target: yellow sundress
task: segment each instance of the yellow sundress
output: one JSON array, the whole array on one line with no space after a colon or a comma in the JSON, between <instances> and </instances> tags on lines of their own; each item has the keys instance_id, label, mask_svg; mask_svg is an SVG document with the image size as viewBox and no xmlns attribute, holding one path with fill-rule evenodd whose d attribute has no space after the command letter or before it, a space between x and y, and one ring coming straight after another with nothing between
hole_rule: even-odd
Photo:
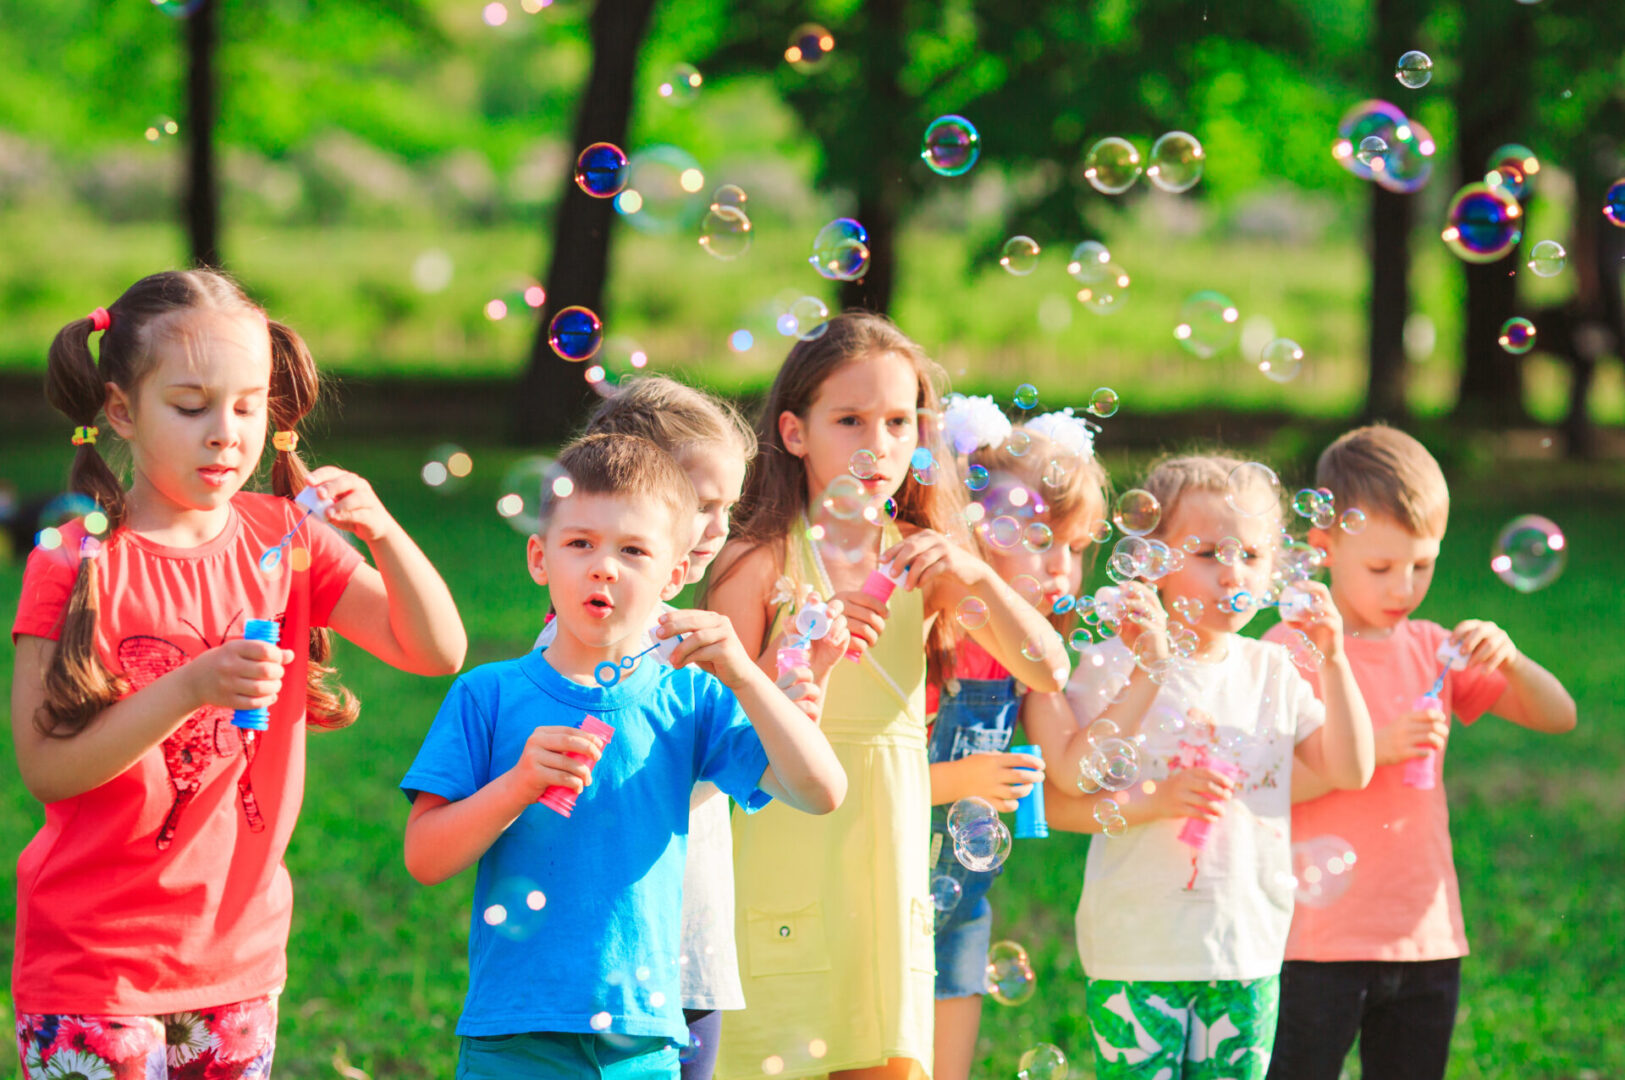
<instances>
[{"instance_id":1,"label":"yellow sundress","mask_svg":"<svg viewBox=\"0 0 1625 1080\"><path fill-rule=\"evenodd\" d=\"M840 661L831 678L821 725L848 776L848 794L833 814L813 816L775 803L750 816L736 809L733 820L736 898L736 935L747 1008L724 1013L717 1076L722 1080L759 1080L765 1073L791 1079L874 1065L898 1056L917 1060L928 1076L932 1067L934 992L933 918L929 897L930 794L925 715L924 613L921 592L898 590L890 599L890 617L877 645L858 662ZM827 600L831 585L804 533L796 532L786 571L794 580L812 583ZM882 542L889 546L901 539L890 525Z\"/></svg>"}]
</instances>

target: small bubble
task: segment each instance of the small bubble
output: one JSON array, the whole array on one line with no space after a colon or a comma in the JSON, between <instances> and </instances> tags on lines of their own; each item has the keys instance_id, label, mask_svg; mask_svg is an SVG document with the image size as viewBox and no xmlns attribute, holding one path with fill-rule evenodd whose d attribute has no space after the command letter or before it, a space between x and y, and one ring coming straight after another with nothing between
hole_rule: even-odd
<instances>
[{"instance_id":1,"label":"small bubble","mask_svg":"<svg viewBox=\"0 0 1625 1080\"><path fill-rule=\"evenodd\" d=\"M977 630L988 622L988 610L985 602L974 596L967 596L959 602L956 608L956 619L965 630Z\"/></svg>"},{"instance_id":2,"label":"small bubble","mask_svg":"<svg viewBox=\"0 0 1625 1080\"><path fill-rule=\"evenodd\" d=\"M1554 277L1565 268L1567 255L1563 245L1553 240L1544 240L1535 244L1531 251L1531 256L1528 262L1529 269L1540 277Z\"/></svg>"},{"instance_id":3,"label":"small bubble","mask_svg":"<svg viewBox=\"0 0 1625 1080\"><path fill-rule=\"evenodd\" d=\"M1428 84L1432 76L1433 62L1427 54L1418 50L1409 50L1401 56L1396 66L1395 77L1405 88L1418 89Z\"/></svg>"},{"instance_id":4,"label":"small bubble","mask_svg":"<svg viewBox=\"0 0 1625 1080\"><path fill-rule=\"evenodd\" d=\"M1035 385L1025 383L1018 386L1013 396L1013 401L1016 406L1024 410L1032 410L1039 402L1039 392Z\"/></svg>"},{"instance_id":5,"label":"small bubble","mask_svg":"<svg viewBox=\"0 0 1625 1080\"><path fill-rule=\"evenodd\" d=\"M926 130L920 155L927 166L938 175L952 177L963 175L973 167L979 156L979 134L975 126L964 117L950 114L937 118Z\"/></svg>"},{"instance_id":6,"label":"small bubble","mask_svg":"<svg viewBox=\"0 0 1625 1080\"><path fill-rule=\"evenodd\" d=\"M568 361L579 362L591 359L598 351L602 343L602 324L597 315L585 307L571 306L561 310L554 315L549 327L549 343L556 355Z\"/></svg>"},{"instance_id":7,"label":"small bubble","mask_svg":"<svg viewBox=\"0 0 1625 1080\"><path fill-rule=\"evenodd\" d=\"M593 198L613 198L625 188L629 172L629 164L626 154L618 147L608 142L598 142L590 145L581 151L576 162L574 178L579 188Z\"/></svg>"},{"instance_id":8,"label":"small bubble","mask_svg":"<svg viewBox=\"0 0 1625 1080\"><path fill-rule=\"evenodd\" d=\"M1301 371L1305 352L1297 342L1284 338L1276 338L1268 343L1263 349L1258 365L1260 372L1273 381L1280 383L1288 382L1296 378Z\"/></svg>"},{"instance_id":9,"label":"small bubble","mask_svg":"<svg viewBox=\"0 0 1625 1080\"><path fill-rule=\"evenodd\" d=\"M1009 273L1016 276L1025 276L1030 274L1037 268L1041 247L1031 238L1020 234L1007 240L1003 246L999 260L999 265Z\"/></svg>"},{"instance_id":10,"label":"small bubble","mask_svg":"<svg viewBox=\"0 0 1625 1080\"><path fill-rule=\"evenodd\" d=\"M1534 347L1537 334L1536 327L1529 319L1521 317L1514 317L1507 320L1501 328L1498 339L1501 348L1509 354L1520 355L1527 353Z\"/></svg>"},{"instance_id":11,"label":"small bubble","mask_svg":"<svg viewBox=\"0 0 1625 1080\"><path fill-rule=\"evenodd\" d=\"M1342 514L1339 522L1343 531L1352 535L1363 532L1367 523L1367 516L1364 511L1358 508L1350 508Z\"/></svg>"},{"instance_id":12,"label":"small bubble","mask_svg":"<svg viewBox=\"0 0 1625 1080\"><path fill-rule=\"evenodd\" d=\"M1116 391L1108 387L1096 388L1091 397L1088 407L1088 411L1098 417L1105 418L1113 416L1119 407L1119 397Z\"/></svg>"},{"instance_id":13,"label":"small bubble","mask_svg":"<svg viewBox=\"0 0 1625 1080\"><path fill-rule=\"evenodd\" d=\"M1146 171L1147 178L1160 189L1172 193L1182 193L1195 185L1202 177L1205 154L1200 142L1191 134L1181 131L1171 131L1158 138L1151 151L1150 164Z\"/></svg>"},{"instance_id":14,"label":"small bubble","mask_svg":"<svg viewBox=\"0 0 1625 1080\"><path fill-rule=\"evenodd\" d=\"M1084 177L1096 190L1109 195L1122 194L1131 188L1141 174L1141 160L1138 150L1126 140L1118 137L1107 137L1094 144L1087 153L1084 162Z\"/></svg>"}]
</instances>

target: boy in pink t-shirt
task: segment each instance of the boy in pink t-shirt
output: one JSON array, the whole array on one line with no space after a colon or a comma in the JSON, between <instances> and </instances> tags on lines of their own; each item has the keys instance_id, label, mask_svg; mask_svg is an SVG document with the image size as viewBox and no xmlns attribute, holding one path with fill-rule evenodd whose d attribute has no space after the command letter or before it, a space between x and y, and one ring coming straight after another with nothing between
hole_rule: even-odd
<instances>
[{"instance_id":1,"label":"boy in pink t-shirt","mask_svg":"<svg viewBox=\"0 0 1625 1080\"><path fill-rule=\"evenodd\" d=\"M1468 952L1450 841L1441 767L1452 713L1467 725L1488 711L1538 732L1568 732L1577 722L1574 702L1555 677L1517 650L1504 630L1491 623L1467 619L1451 630L1410 616L1428 592L1448 516L1448 488L1435 460L1416 439L1381 425L1345 433L1319 457L1316 484L1332 492L1336 507L1363 509L1368 523L1362 531L1311 529L1310 541L1327 552L1331 594L1346 627L1345 650L1374 727L1377 770L1364 790L1335 791L1306 769L1293 770L1293 841L1334 834L1358 852L1359 864L1346 893L1329 907L1296 906L1286 951L1271 1080L1335 1080L1357 1035L1364 1076L1393 1080L1438 1080L1444 1076L1459 991L1461 957ZM1447 667L1435 707L1422 701Z\"/></svg>"}]
</instances>

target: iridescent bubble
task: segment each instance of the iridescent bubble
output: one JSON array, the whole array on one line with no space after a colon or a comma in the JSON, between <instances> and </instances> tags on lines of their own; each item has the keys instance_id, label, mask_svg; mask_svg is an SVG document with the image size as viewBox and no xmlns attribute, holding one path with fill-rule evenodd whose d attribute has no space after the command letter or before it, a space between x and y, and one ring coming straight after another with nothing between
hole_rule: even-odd
<instances>
[{"instance_id":1,"label":"iridescent bubble","mask_svg":"<svg viewBox=\"0 0 1625 1080\"><path fill-rule=\"evenodd\" d=\"M1333 156L1347 169L1361 179L1374 180L1385 174L1389 163L1385 161L1381 171L1376 171L1363 160L1357 149L1370 138L1375 137L1386 147L1391 148L1395 142L1398 130L1408 122L1403 111L1388 102L1374 99L1358 103L1345 113L1339 124L1339 137L1333 146Z\"/></svg>"},{"instance_id":2,"label":"iridescent bubble","mask_svg":"<svg viewBox=\"0 0 1625 1080\"><path fill-rule=\"evenodd\" d=\"M1036 578L1028 574L1017 574L1009 582L1012 589L1025 604L1034 605L1040 597L1042 589Z\"/></svg>"},{"instance_id":3,"label":"iridescent bubble","mask_svg":"<svg viewBox=\"0 0 1625 1080\"><path fill-rule=\"evenodd\" d=\"M1071 631L1068 641L1069 646L1075 651L1080 652L1094 641L1089 630L1083 627L1077 627Z\"/></svg>"},{"instance_id":4,"label":"iridescent bubble","mask_svg":"<svg viewBox=\"0 0 1625 1080\"><path fill-rule=\"evenodd\" d=\"M1560 528L1549 519L1536 515L1524 515L1507 524L1497 536L1492 553L1491 568L1501 580L1520 592L1530 593L1550 585L1562 573L1566 560L1566 538Z\"/></svg>"},{"instance_id":5,"label":"iridescent bubble","mask_svg":"<svg viewBox=\"0 0 1625 1080\"><path fill-rule=\"evenodd\" d=\"M702 221L699 242L707 253L721 260L733 260L749 250L752 238L752 223L744 211L737 206L718 203L713 203Z\"/></svg>"},{"instance_id":6,"label":"iridescent bubble","mask_svg":"<svg viewBox=\"0 0 1625 1080\"><path fill-rule=\"evenodd\" d=\"M1235 537L1228 536L1221 539L1215 546L1215 558L1221 565L1230 566L1235 566L1241 563L1245 557L1245 548L1241 541Z\"/></svg>"},{"instance_id":7,"label":"iridescent bubble","mask_svg":"<svg viewBox=\"0 0 1625 1080\"><path fill-rule=\"evenodd\" d=\"M1097 520L1091 527L1089 531L1090 540L1097 544L1104 544L1110 541L1113 535L1112 525L1104 520Z\"/></svg>"},{"instance_id":8,"label":"iridescent bubble","mask_svg":"<svg viewBox=\"0 0 1625 1080\"><path fill-rule=\"evenodd\" d=\"M1067 269L1068 273L1080 284L1088 285L1100 283L1107 277L1107 267L1111 261L1111 254L1104 244L1092 240L1080 242L1073 250Z\"/></svg>"},{"instance_id":9,"label":"iridescent bubble","mask_svg":"<svg viewBox=\"0 0 1625 1080\"><path fill-rule=\"evenodd\" d=\"M973 824L999 820L997 812L989 801L975 797L969 797L955 801L951 806L946 816L946 827L950 837L957 837L962 830Z\"/></svg>"},{"instance_id":10,"label":"iridescent bubble","mask_svg":"<svg viewBox=\"0 0 1625 1080\"><path fill-rule=\"evenodd\" d=\"M984 872L995 870L1002 866L1008 857L1012 847L1012 838L1008 827L996 818L991 821L970 823L961 827L954 837L954 854L957 860L970 871Z\"/></svg>"},{"instance_id":11,"label":"iridescent bubble","mask_svg":"<svg viewBox=\"0 0 1625 1080\"><path fill-rule=\"evenodd\" d=\"M1044 659L1048 652L1048 637L1034 636L1024 639L1020 649L1022 657L1035 663Z\"/></svg>"},{"instance_id":12,"label":"iridescent bubble","mask_svg":"<svg viewBox=\"0 0 1625 1080\"><path fill-rule=\"evenodd\" d=\"M1341 515L1339 523L1343 531L1352 535L1357 535L1365 530L1367 523L1367 516L1364 511L1358 508L1350 508Z\"/></svg>"},{"instance_id":13,"label":"iridescent bubble","mask_svg":"<svg viewBox=\"0 0 1625 1080\"><path fill-rule=\"evenodd\" d=\"M1042 522L1032 522L1027 525L1023 532L1022 544L1025 549L1032 553L1039 554L1049 551L1053 544L1053 532L1049 525Z\"/></svg>"},{"instance_id":14,"label":"iridescent bubble","mask_svg":"<svg viewBox=\"0 0 1625 1080\"><path fill-rule=\"evenodd\" d=\"M1068 1062L1063 1052L1056 1046L1045 1043L1040 1043L1023 1053L1018 1063L1017 1080L1067 1080L1069 1073Z\"/></svg>"},{"instance_id":15,"label":"iridescent bubble","mask_svg":"<svg viewBox=\"0 0 1625 1080\"><path fill-rule=\"evenodd\" d=\"M1307 488L1298 490L1292 500L1292 509L1297 515L1306 519L1313 519L1324 504L1324 498L1317 489Z\"/></svg>"},{"instance_id":16,"label":"iridescent bubble","mask_svg":"<svg viewBox=\"0 0 1625 1080\"><path fill-rule=\"evenodd\" d=\"M555 353L563 359L575 362L581 362L592 358L598 351L602 343L602 324L597 315L585 307L571 306L561 310L555 314L549 326L549 343Z\"/></svg>"},{"instance_id":17,"label":"iridescent bubble","mask_svg":"<svg viewBox=\"0 0 1625 1080\"><path fill-rule=\"evenodd\" d=\"M989 471L982 465L971 465L967 470L965 481L966 487L972 491L981 491L986 489L990 481Z\"/></svg>"},{"instance_id":18,"label":"iridescent bubble","mask_svg":"<svg viewBox=\"0 0 1625 1080\"><path fill-rule=\"evenodd\" d=\"M1040 247L1036 241L1024 235L1010 237L1003 245L999 260L999 265L1009 273L1016 276L1026 276L1035 270L1039 262Z\"/></svg>"},{"instance_id":19,"label":"iridescent bubble","mask_svg":"<svg viewBox=\"0 0 1625 1080\"><path fill-rule=\"evenodd\" d=\"M1189 626L1194 627L1199 623L1204 612L1203 602L1197 598L1186 596L1177 596L1171 604L1172 611Z\"/></svg>"},{"instance_id":20,"label":"iridescent bubble","mask_svg":"<svg viewBox=\"0 0 1625 1080\"><path fill-rule=\"evenodd\" d=\"M1396 66L1395 75L1400 84L1410 89L1418 89L1428 84L1432 76L1433 62L1427 54L1418 50L1410 50L1401 55Z\"/></svg>"},{"instance_id":21,"label":"iridescent bubble","mask_svg":"<svg viewBox=\"0 0 1625 1080\"><path fill-rule=\"evenodd\" d=\"M1020 457L1025 455L1031 446L1031 435L1023 430L1018 428L1013 430L1006 440L1004 447L1012 456Z\"/></svg>"},{"instance_id":22,"label":"iridescent bubble","mask_svg":"<svg viewBox=\"0 0 1625 1080\"><path fill-rule=\"evenodd\" d=\"M1499 148L1491 154L1486 166L1485 184L1494 189L1502 191L1515 200L1522 200L1533 188L1533 179L1540 170L1540 164L1532 150L1520 144L1508 144Z\"/></svg>"},{"instance_id":23,"label":"iridescent bubble","mask_svg":"<svg viewBox=\"0 0 1625 1080\"><path fill-rule=\"evenodd\" d=\"M989 543L997 549L1008 550L1014 547L1020 542L1022 534L1022 526L1014 517L1007 515L998 515L988 523L986 534Z\"/></svg>"},{"instance_id":24,"label":"iridescent bubble","mask_svg":"<svg viewBox=\"0 0 1625 1080\"><path fill-rule=\"evenodd\" d=\"M792 335L801 340L814 340L822 336L827 332L829 319L829 309L823 301L816 297L805 296L792 303L788 316Z\"/></svg>"},{"instance_id":25,"label":"iridescent bubble","mask_svg":"<svg viewBox=\"0 0 1625 1080\"><path fill-rule=\"evenodd\" d=\"M1537 334L1534 324L1526 318L1514 317L1507 320L1502 326L1498 337L1498 341L1502 349L1510 354L1521 355L1530 351L1534 346Z\"/></svg>"},{"instance_id":26,"label":"iridescent bubble","mask_svg":"<svg viewBox=\"0 0 1625 1080\"><path fill-rule=\"evenodd\" d=\"M1201 358L1208 358L1235 343L1239 336L1239 313L1233 302L1221 293L1209 290L1204 290L1190 296L1183 304L1174 332L1175 338L1189 351Z\"/></svg>"},{"instance_id":27,"label":"iridescent bubble","mask_svg":"<svg viewBox=\"0 0 1625 1080\"><path fill-rule=\"evenodd\" d=\"M1475 263L1489 263L1502 258L1514 249L1521 238L1522 208L1506 187L1491 187L1485 184L1469 184L1458 192L1447 209L1447 224L1441 235L1452 252L1465 261Z\"/></svg>"},{"instance_id":28,"label":"iridescent bubble","mask_svg":"<svg viewBox=\"0 0 1625 1080\"><path fill-rule=\"evenodd\" d=\"M956 605L955 616L960 626L967 630L974 630L986 625L988 618L988 610L985 602L974 596L967 596Z\"/></svg>"},{"instance_id":29,"label":"iridescent bubble","mask_svg":"<svg viewBox=\"0 0 1625 1080\"><path fill-rule=\"evenodd\" d=\"M686 63L676 63L657 87L657 94L664 100L676 105L686 105L692 102L697 95L703 81L702 76L693 65Z\"/></svg>"},{"instance_id":30,"label":"iridescent bubble","mask_svg":"<svg viewBox=\"0 0 1625 1080\"><path fill-rule=\"evenodd\" d=\"M1118 815L1107 820L1102 827L1103 835L1109 838L1120 838L1126 834L1128 826L1125 817Z\"/></svg>"},{"instance_id":31,"label":"iridescent bubble","mask_svg":"<svg viewBox=\"0 0 1625 1080\"><path fill-rule=\"evenodd\" d=\"M1553 240L1544 240L1535 244L1531 251L1527 266L1533 272L1540 277L1553 277L1560 273L1566 265L1566 251L1562 244Z\"/></svg>"},{"instance_id":32,"label":"iridescent bubble","mask_svg":"<svg viewBox=\"0 0 1625 1080\"><path fill-rule=\"evenodd\" d=\"M1260 462L1247 462L1233 468L1228 476L1225 497L1231 508L1246 516L1261 516L1279 511L1281 499L1281 484L1275 472Z\"/></svg>"},{"instance_id":33,"label":"iridescent bubble","mask_svg":"<svg viewBox=\"0 0 1625 1080\"><path fill-rule=\"evenodd\" d=\"M1103 798L1096 801L1092 815L1095 821L1104 826L1110 818L1121 815L1121 805L1111 798Z\"/></svg>"},{"instance_id":34,"label":"iridescent bubble","mask_svg":"<svg viewBox=\"0 0 1625 1080\"><path fill-rule=\"evenodd\" d=\"M1433 158L1437 147L1429 132L1420 122L1409 118L1402 118L1387 134L1388 149L1382 170L1373 174L1371 178L1383 188L1398 193L1413 193L1421 189L1431 176Z\"/></svg>"},{"instance_id":35,"label":"iridescent bubble","mask_svg":"<svg viewBox=\"0 0 1625 1080\"><path fill-rule=\"evenodd\" d=\"M1032 998L1036 990L1036 979L1026 950L1015 942L1006 940L994 943L989 950L986 969L986 990L993 999L1003 1005L1012 1006L1024 1004Z\"/></svg>"},{"instance_id":36,"label":"iridescent bubble","mask_svg":"<svg viewBox=\"0 0 1625 1080\"><path fill-rule=\"evenodd\" d=\"M784 55L795 71L804 74L815 72L826 66L830 54L835 46L835 40L828 30L818 24L803 24L793 31Z\"/></svg>"},{"instance_id":37,"label":"iridescent bubble","mask_svg":"<svg viewBox=\"0 0 1625 1080\"><path fill-rule=\"evenodd\" d=\"M816 236L809 262L820 275L828 280L853 281L862 278L869 266L871 256L867 231L861 223L852 218L838 218L825 225Z\"/></svg>"},{"instance_id":38,"label":"iridescent bubble","mask_svg":"<svg viewBox=\"0 0 1625 1080\"><path fill-rule=\"evenodd\" d=\"M947 874L939 874L932 878L930 889L933 906L938 913L950 912L958 903L962 894L962 887L959 881Z\"/></svg>"},{"instance_id":39,"label":"iridescent bubble","mask_svg":"<svg viewBox=\"0 0 1625 1080\"><path fill-rule=\"evenodd\" d=\"M926 130L920 155L929 168L938 175L951 177L963 175L973 167L979 156L979 134L975 126L964 117L950 114L937 118Z\"/></svg>"},{"instance_id":40,"label":"iridescent bubble","mask_svg":"<svg viewBox=\"0 0 1625 1080\"><path fill-rule=\"evenodd\" d=\"M1088 407L1088 412L1098 417L1105 418L1113 416L1119 407L1119 396L1115 390L1107 387L1096 388L1091 397Z\"/></svg>"},{"instance_id":41,"label":"iridescent bubble","mask_svg":"<svg viewBox=\"0 0 1625 1080\"><path fill-rule=\"evenodd\" d=\"M1625 227L1625 179L1621 179L1614 182L1605 193L1603 204L1603 213L1605 218L1616 227Z\"/></svg>"},{"instance_id":42,"label":"iridescent bubble","mask_svg":"<svg viewBox=\"0 0 1625 1080\"><path fill-rule=\"evenodd\" d=\"M1340 837L1323 835L1292 844L1292 875L1297 903L1310 907L1325 907L1342 897L1350 886L1357 856L1352 846Z\"/></svg>"},{"instance_id":43,"label":"iridescent bubble","mask_svg":"<svg viewBox=\"0 0 1625 1080\"><path fill-rule=\"evenodd\" d=\"M705 176L696 159L685 151L669 145L656 145L641 150L630 156L625 188L615 197L614 206L626 223L643 232L660 233L684 231L696 225L710 204L703 195Z\"/></svg>"},{"instance_id":44,"label":"iridescent bubble","mask_svg":"<svg viewBox=\"0 0 1625 1080\"><path fill-rule=\"evenodd\" d=\"M1139 778L1138 753L1133 743L1125 739L1113 737L1098 740L1086 759L1093 775L1101 787L1111 791L1122 791L1133 785Z\"/></svg>"},{"instance_id":45,"label":"iridescent bubble","mask_svg":"<svg viewBox=\"0 0 1625 1080\"><path fill-rule=\"evenodd\" d=\"M1154 531L1160 522L1161 505L1154 495L1142 489L1130 489L1120 496L1113 513L1113 521L1119 530L1131 536L1144 536Z\"/></svg>"},{"instance_id":46,"label":"iridescent bubble","mask_svg":"<svg viewBox=\"0 0 1625 1080\"><path fill-rule=\"evenodd\" d=\"M1188 554L1196 554L1202 548L1202 542L1201 538L1195 535L1188 535L1180 544L1181 550Z\"/></svg>"},{"instance_id":47,"label":"iridescent bubble","mask_svg":"<svg viewBox=\"0 0 1625 1080\"><path fill-rule=\"evenodd\" d=\"M1179 193L1190 190L1202 177L1205 155L1200 142L1191 134L1181 131L1171 131L1160 136L1153 146L1146 174L1149 180L1164 191Z\"/></svg>"},{"instance_id":48,"label":"iridescent bubble","mask_svg":"<svg viewBox=\"0 0 1625 1080\"><path fill-rule=\"evenodd\" d=\"M1086 740L1092 747L1107 738L1117 737L1121 735L1121 727L1114 721L1104 717L1096 719L1085 730Z\"/></svg>"},{"instance_id":49,"label":"iridescent bubble","mask_svg":"<svg viewBox=\"0 0 1625 1080\"><path fill-rule=\"evenodd\" d=\"M1106 137L1092 146L1084 159L1084 177L1097 191L1112 195L1121 194L1131 188L1141 173L1141 160L1138 150L1126 140L1118 137Z\"/></svg>"},{"instance_id":50,"label":"iridescent bubble","mask_svg":"<svg viewBox=\"0 0 1625 1080\"><path fill-rule=\"evenodd\" d=\"M499 485L500 494L496 502L497 513L522 535L533 535L541 530L542 493L555 476L555 467L546 457L529 456L520 458L507 469Z\"/></svg>"},{"instance_id":51,"label":"iridescent bubble","mask_svg":"<svg viewBox=\"0 0 1625 1080\"><path fill-rule=\"evenodd\" d=\"M1268 343L1263 349L1258 366L1260 371L1272 381L1283 383L1293 380L1301 372L1304 353L1302 348L1297 342L1284 338L1276 338Z\"/></svg>"},{"instance_id":52,"label":"iridescent bubble","mask_svg":"<svg viewBox=\"0 0 1625 1080\"><path fill-rule=\"evenodd\" d=\"M1098 279L1080 289L1076 294L1078 301L1094 314L1101 315L1112 314L1121 309L1128 297L1131 280L1127 272L1115 264L1108 264Z\"/></svg>"},{"instance_id":53,"label":"iridescent bubble","mask_svg":"<svg viewBox=\"0 0 1625 1080\"><path fill-rule=\"evenodd\" d=\"M577 159L574 176L576 184L585 193L594 198L611 198L619 194L627 184L629 172L628 158L620 148L608 142L598 142L590 145L581 151Z\"/></svg>"},{"instance_id":54,"label":"iridescent bubble","mask_svg":"<svg viewBox=\"0 0 1625 1080\"><path fill-rule=\"evenodd\" d=\"M1374 173L1382 171L1386 166L1385 158L1389 148L1385 139L1377 135L1369 135L1362 139L1356 151L1356 159Z\"/></svg>"}]
</instances>

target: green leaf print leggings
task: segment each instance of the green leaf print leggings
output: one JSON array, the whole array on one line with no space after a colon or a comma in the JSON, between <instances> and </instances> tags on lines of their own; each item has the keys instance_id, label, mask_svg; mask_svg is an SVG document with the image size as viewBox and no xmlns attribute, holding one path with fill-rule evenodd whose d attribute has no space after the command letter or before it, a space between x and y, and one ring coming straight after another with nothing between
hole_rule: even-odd
<instances>
[{"instance_id":1,"label":"green leaf print leggings","mask_svg":"<svg viewBox=\"0 0 1625 1080\"><path fill-rule=\"evenodd\" d=\"M1279 1000L1279 976L1247 981L1131 981L1087 979L1086 1008L1096 1044L1096 1074L1099 1080L1263 1080L1267 1071L1276 1029Z\"/></svg>"}]
</instances>

